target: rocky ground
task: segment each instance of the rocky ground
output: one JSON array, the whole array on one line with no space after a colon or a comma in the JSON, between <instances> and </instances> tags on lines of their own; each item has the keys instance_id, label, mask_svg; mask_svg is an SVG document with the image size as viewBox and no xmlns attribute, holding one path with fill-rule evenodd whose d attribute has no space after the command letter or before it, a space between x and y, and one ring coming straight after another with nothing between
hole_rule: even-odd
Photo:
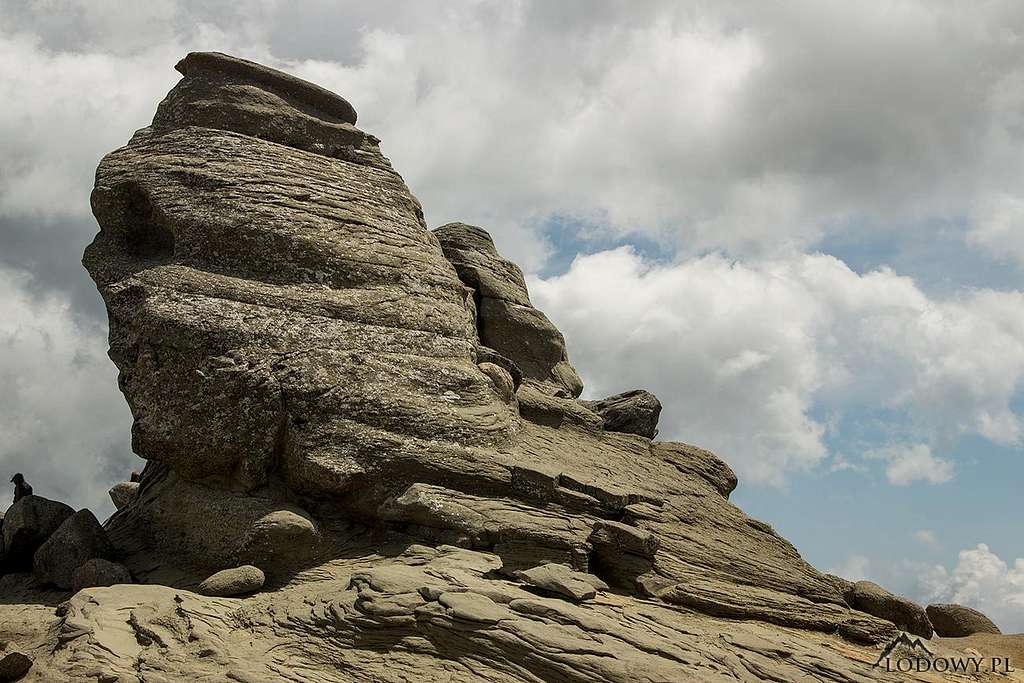
<instances>
[{"instance_id":1,"label":"rocky ground","mask_svg":"<svg viewBox=\"0 0 1024 683\"><path fill-rule=\"evenodd\" d=\"M931 654L1019 647L982 616L952 605L925 609L866 581L855 584L817 572L783 537L728 502L738 480L723 459L694 445L655 441L662 405L640 389L598 400L579 400L583 387L559 330L531 302L520 268L501 257L486 230L456 222L428 231L419 204L343 98L288 75L224 55L194 52L177 65L184 77L159 106L152 124L101 161L91 202L101 230L83 259L110 313L110 355L134 417L133 448L149 462L138 481L119 484L110 493L119 511L101 527L88 513L28 495L5 516L0 639L34 661L24 680L125 681L681 681L854 681L907 679L874 665L886 645L904 631L921 636L971 634L965 639L931 638Z\"/></svg>"}]
</instances>

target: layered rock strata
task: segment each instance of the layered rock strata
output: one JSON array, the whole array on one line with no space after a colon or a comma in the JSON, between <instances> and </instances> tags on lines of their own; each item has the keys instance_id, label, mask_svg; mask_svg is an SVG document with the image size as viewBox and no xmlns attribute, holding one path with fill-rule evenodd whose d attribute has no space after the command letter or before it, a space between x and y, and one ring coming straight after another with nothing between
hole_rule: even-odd
<instances>
[{"instance_id":1,"label":"layered rock strata","mask_svg":"<svg viewBox=\"0 0 1024 683\"><path fill-rule=\"evenodd\" d=\"M837 585L808 565L787 541L728 502L737 477L717 455L685 443L653 442L661 403L644 391L592 403L578 400L583 387L556 326L531 303L521 270L500 256L486 230L459 223L428 231L419 204L344 99L290 76L225 54L195 53L177 64L183 78L160 105L152 124L101 161L91 202L101 230L83 258L108 308L111 356L134 418L133 447L150 464L105 527L136 580L192 587L212 572L250 564L283 594L235 601L149 586L88 589L69 604L61 626L70 667L96 660L113 673L146 666L255 680L396 680L444 674L453 680L866 680L876 675L859 659L822 651L818 638L877 644L896 634L892 622L850 609ZM150 606L134 616L135 644L104 642L100 622L122 613L133 600ZM242 626L276 653L257 662L236 658L230 630ZM202 634L169 626L185 613L216 615ZM206 640L213 655L200 662L189 660ZM144 643L162 643L159 657Z\"/></svg>"}]
</instances>

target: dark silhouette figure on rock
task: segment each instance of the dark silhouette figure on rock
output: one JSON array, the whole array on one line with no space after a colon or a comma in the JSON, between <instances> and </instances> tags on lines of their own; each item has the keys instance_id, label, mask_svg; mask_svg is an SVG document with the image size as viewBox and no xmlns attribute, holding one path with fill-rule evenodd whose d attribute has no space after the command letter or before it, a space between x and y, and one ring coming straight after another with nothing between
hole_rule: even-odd
<instances>
[{"instance_id":1,"label":"dark silhouette figure on rock","mask_svg":"<svg viewBox=\"0 0 1024 683\"><path fill-rule=\"evenodd\" d=\"M13 502L16 503L22 498L33 494L33 490L30 484L25 481L24 477L21 473L17 473L12 477L11 482L15 484L14 498Z\"/></svg>"}]
</instances>

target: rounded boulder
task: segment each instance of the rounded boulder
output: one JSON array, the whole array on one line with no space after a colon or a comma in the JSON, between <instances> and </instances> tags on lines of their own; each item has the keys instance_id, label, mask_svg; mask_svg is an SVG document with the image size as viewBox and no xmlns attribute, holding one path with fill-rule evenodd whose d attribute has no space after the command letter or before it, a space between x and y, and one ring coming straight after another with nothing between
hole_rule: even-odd
<instances>
[{"instance_id":1,"label":"rounded boulder","mask_svg":"<svg viewBox=\"0 0 1024 683\"><path fill-rule=\"evenodd\" d=\"M33 564L33 557L37 550L74 512L73 508L63 503L35 495L31 495L23 498L9 508L4 516L3 529L3 541L5 565L10 569L17 571L30 569Z\"/></svg>"},{"instance_id":2,"label":"rounded boulder","mask_svg":"<svg viewBox=\"0 0 1024 683\"><path fill-rule=\"evenodd\" d=\"M977 633L1001 634L1000 629L984 614L974 609L956 604L932 604L927 606L926 611L937 635L944 637L965 637Z\"/></svg>"},{"instance_id":3,"label":"rounded boulder","mask_svg":"<svg viewBox=\"0 0 1024 683\"><path fill-rule=\"evenodd\" d=\"M933 633L932 625L924 608L908 599L891 593L871 581L859 581L854 584L851 594L852 600L852 607L873 616L890 621L900 629L925 638L930 638Z\"/></svg>"},{"instance_id":4,"label":"rounded boulder","mask_svg":"<svg viewBox=\"0 0 1024 683\"><path fill-rule=\"evenodd\" d=\"M249 594L257 591L264 585L265 577L263 571L253 565L243 565L243 566L222 570L212 575L199 584L196 591L203 595L214 597L230 597Z\"/></svg>"}]
</instances>

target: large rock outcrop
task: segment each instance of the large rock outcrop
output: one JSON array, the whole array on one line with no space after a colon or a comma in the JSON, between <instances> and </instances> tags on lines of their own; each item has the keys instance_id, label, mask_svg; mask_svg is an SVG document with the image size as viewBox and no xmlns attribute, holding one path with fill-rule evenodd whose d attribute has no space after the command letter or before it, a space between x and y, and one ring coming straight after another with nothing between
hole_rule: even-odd
<instances>
[{"instance_id":1,"label":"large rock outcrop","mask_svg":"<svg viewBox=\"0 0 1024 683\"><path fill-rule=\"evenodd\" d=\"M748 517L728 500L737 478L718 456L688 444L651 442L658 412L652 403L592 409L577 399L583 388L556 327L530 303L521 270L500 256L486 231L459 223L428 231L418 203L344 99L280 72L217 53L200 53L177 64L183 77L159 107L152 124L100 162L91 202L101 230L83 258L108 308L111 358L134 418L133 447L148 462L136 491L106 524L110 539L138 582L172 584L85 589L64 606L52 630L62 644L41 667L74 676L273 680L285 675L309 681L430 679L615 681L884 679L860 643L880 643L896 634L893 623L851 610L838 589L769 526ZM273 590L240 600L200 596L188 591L211 572L252 564ZM622 431L607 422L615 411L629 416Z\"/></svg>"}]
</instances>

